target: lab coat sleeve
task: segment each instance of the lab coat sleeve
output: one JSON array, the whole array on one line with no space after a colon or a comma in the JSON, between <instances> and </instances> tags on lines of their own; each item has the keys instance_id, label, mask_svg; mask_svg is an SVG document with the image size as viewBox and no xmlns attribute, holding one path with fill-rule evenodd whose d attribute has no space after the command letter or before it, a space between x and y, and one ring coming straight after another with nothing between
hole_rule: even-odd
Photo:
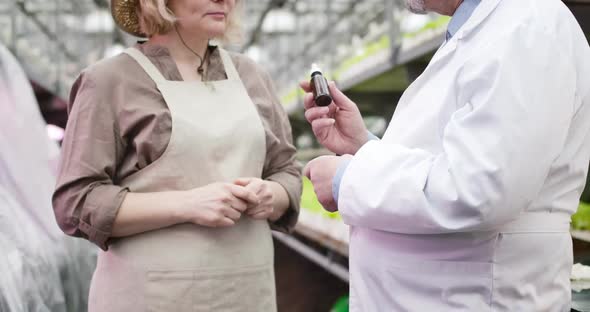
<instances>
[{"instance_id":1,"label":"lab coat sleeve","mask_svg":"<svg viewBox=\"0 0 590 312\"><path fill-rule=\"evenodd\" d=\"M515 219L537 196L553 162L563 148L574 111L575 83L574 68L570 59L560 54L554 39L522 27L507 35L504 42L493 42L465 62L457 77L456 86L457 109L452 115L442 134L442 151L435 153L425 149L412 148L383 140L369 142L359 150L345 172L340 189L339 209L345 223L355 226L398 233L415 234L433 234L492 229Z\"/></svg>"}]
</instances>

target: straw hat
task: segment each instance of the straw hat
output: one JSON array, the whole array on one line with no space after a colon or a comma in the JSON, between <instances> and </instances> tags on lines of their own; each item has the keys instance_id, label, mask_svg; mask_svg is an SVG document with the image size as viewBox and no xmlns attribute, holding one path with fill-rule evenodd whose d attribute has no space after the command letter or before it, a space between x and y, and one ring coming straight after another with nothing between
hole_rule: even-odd
<instances>
[{"instance_id":1,"label":"straw hat","mask_svg":"<svg viewBox=\"0 0 590 312\"><path fill-rule=\"evenodd\" d=\"M142 33L140 29L139 18L137 14L137 8L139 4L139 0L111 0L111 13L113 17L116 24L124 31L132 35L139 37L145 37L145 34Z\"/></svg>"}]
</instances>

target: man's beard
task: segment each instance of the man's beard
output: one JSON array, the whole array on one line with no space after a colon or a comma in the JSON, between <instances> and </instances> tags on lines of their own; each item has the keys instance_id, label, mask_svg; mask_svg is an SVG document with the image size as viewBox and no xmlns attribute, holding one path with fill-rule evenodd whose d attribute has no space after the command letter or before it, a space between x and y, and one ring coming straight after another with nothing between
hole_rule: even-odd
<instances>
[{"instance_id":1,"label":"man's beard","mask_svg":"<svg viewBox=\"0 0 590 312\"><path fill-rule=\"evenodd\" d=\"M412 12L418 14L426 14L427 12L425 8L425 0L406 0L406 4L408 9Z\"/></svg>"}]
</instances>

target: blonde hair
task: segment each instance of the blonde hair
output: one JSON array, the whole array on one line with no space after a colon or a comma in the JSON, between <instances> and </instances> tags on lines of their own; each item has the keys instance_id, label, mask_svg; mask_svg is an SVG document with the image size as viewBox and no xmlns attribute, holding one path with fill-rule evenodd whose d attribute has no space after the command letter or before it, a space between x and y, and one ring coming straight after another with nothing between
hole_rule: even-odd
<instances>
[{"instance_id":1,"label":"blonde hair","mask_svg":"<svg viewBox=\"0 0 590 312\"><path fill-rule=\"evenodd\" d=\"M165 34L172 30L177 20L172 11L167 6L168 0L138 0L139 4L137 7L137 14L141 31L148 37L160 34ZM222 38L215 38L224 43L239 43L242 39L241 19L243 7L243 0L235 0L235 6L228 16L227 21L226 30Z\"/></svg>"}]
</instances>

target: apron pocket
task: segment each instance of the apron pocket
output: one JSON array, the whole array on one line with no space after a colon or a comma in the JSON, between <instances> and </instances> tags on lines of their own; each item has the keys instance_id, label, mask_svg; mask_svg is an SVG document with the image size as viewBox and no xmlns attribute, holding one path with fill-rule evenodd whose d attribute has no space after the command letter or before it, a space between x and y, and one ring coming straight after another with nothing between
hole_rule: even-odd
<instances>
[{"instance_id":1,"label":"apron pocket","mask_svg":"<svg viewBox=\"0 0 590 312\"><path fill-rule=\"evenodd\" d=\"M198 306L195 306L194 290L196 285L195 282L195 271L151 271L147 273L146 298L146 304L149 312L184 311L197 311ZM207 296L207 293L202 293L201 295ZM204 306L205 309L200 309L204 311L208 307Z\"/></svg>"},{"instance_id":2,"label":"apron pocket","mask_svg":"<svg viewBox=\"0 0 590 312\"><path fill-rule=\"evenodd\" d=\"M248 311L257 312L276 311L274 274L272 266L268 265L252 267L243 268L232 271L221 272L206 274L197 277L199 284L208 284L213 292L213 296L210 303L210 311Z\"/></svg>"},{"instance_id":3,"label":"apron pocket","mask_svg":"<svg viewBox=\"0 0 590 312\"><path fill-rule=\"evenodd\" d=\"M413 310L418 308L422 310L439 311L445 310L462 311L490 311L491 306L493 275L493 264L484 262L437 261L409 260L392 259L387 267L385 288L393 298L393 302L400 303L400 308ZM444 307L439 306L441 302L446 303Z\"/></svg>"},{"instance_id":4,"label":"apron pocket","mask_svg":"<svg viewBox=\"0 0 590 312\"><path fill-rule=\"evenodd\" d=\"M153 312L173 311L177 312L212 311L248 311L257 312L276 311L275 288L273 268L270 264L265 266L246 267L234 269L226 269L183 271L152 271L148 273L148 283L146 291L148 311Z\"/></svg>"}]
</instances>

